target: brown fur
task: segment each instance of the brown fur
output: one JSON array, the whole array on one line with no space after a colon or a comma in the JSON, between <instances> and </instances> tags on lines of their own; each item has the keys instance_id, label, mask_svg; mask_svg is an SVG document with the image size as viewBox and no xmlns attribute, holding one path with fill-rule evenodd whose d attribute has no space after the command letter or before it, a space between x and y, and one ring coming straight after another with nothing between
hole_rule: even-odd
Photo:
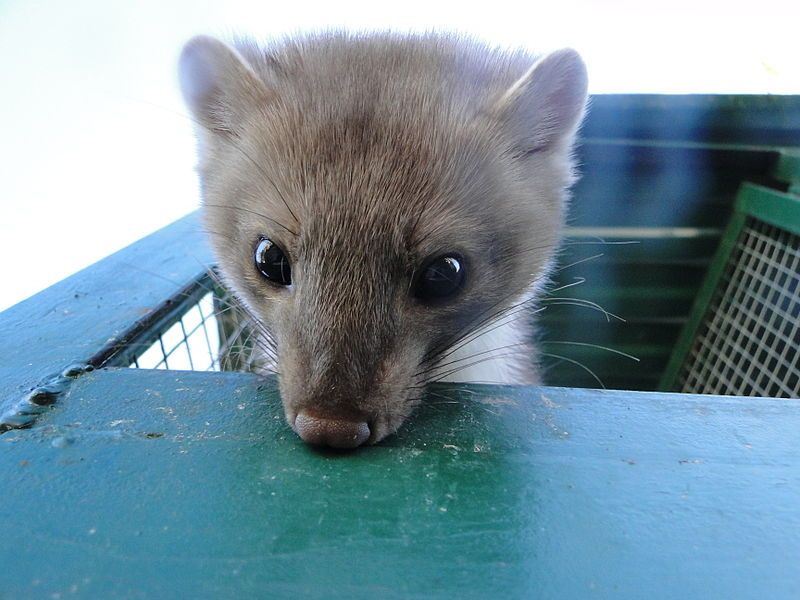
<instances>
[{"instance_id":1,"label":"brown fur","mask_svg":"<svg viewBox=\"0 0 800 600\"><path fill-rule=\"evenodd\" d=\"M372 443L395 431L414 409L426 381L458 366L450 353L462 335L539 291L559 238L567 187L572 183L570 148L584 109L587 82L583 64L573 51L561 51L538 62L525 52L500 52L477 42L450 36L350 35L339 33L286 41L263 49L250 42L238 42L234 49L210 38L195 38L185 48L181 66L184 94L200 126L200 170L205 220L224 280L275 340L282 398L290 424L300 410L368 420ZM451 302L431 308L409 296L410 280L425 258L454 250L465 258L466 288ZM292 287L277 287L264 280L253 266L254 247L262 234L281 245L292 264ZM517 383L537 382L533 347L509 357L481 356L505 363ZM519 318L512 326L520 339L530 339L528 325ZM426 359L439 350L441 367Z\"/></svg>"}]
</instances>

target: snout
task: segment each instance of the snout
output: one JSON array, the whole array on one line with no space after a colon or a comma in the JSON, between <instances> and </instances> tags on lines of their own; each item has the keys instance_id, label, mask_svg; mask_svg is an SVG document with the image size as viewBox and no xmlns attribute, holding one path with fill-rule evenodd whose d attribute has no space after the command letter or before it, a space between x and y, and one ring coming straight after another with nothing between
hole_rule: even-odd
<instances>
[{"instance_id":1,"label":"snout","mask_svg":"<svg viewBox=\"0 0 800 600\"><path fill-rule=\"evenodd\" d=\"M369 423L356 419L317 415L301 410L294 419L293 428L305 442L314 445L345 449L358 447L368 441L371 433Z\"/></svg>"}]
</instances>

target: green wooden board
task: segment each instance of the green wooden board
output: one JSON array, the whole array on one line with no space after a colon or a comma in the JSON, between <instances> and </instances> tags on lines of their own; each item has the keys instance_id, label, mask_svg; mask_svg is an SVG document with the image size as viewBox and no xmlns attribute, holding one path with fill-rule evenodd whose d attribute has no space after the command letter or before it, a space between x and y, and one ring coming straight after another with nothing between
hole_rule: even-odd
<instances>
[{"instance_id":1,"label":"green wooden board","mask_svg":"<svg viewBox=\"0 0 800 600\"><path fill-rule=\"evenodd\" d=\"M243 374L218 374L118 369L83 374L33 428L0 435L0 466L4 483L0 520L5 535L0 550L0 598L17 598L618 598L787 599L800 597L800 404L788 401L540 388L438 387L413 422L383 444L347 454L323 453L304 446L284 423L273 383Z\"/></svg>"},{"instance_id":2,"label":"green wooden board","mask_svg":"<svg viewBox=\"0 0 800 600\"><path fill-rule=\"evenodd\" d=\"M127 343L131 337L155 325L160 318L171 310L175 296L179 298L183 289L208 269L210 253L200 230L199 215L192 214L108 257L30 298L0 313L0 432L4 418L15 411L15 404L30 390L43 385L72 364L90 363L98 366Z\"/></svg>"}]
</instances>

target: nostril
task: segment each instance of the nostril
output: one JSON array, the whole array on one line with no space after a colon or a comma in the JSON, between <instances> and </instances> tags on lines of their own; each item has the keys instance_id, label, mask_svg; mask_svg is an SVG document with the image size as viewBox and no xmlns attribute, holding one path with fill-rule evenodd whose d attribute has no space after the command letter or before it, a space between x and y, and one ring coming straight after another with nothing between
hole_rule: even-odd
<instances>
[{"instance_id":1,"label":"nostril","mask_svg":"<svg viewBox=\"0 0 800 600\"><path fill-rule=\"evenodd\" d=\"M315 416L302 411L295 417L294 429L306 443L337 448L354 448L363 444L369 439L370 433L369 425L365 422L356 421L340 418L332 418Z\"/></svg>"}]
</instances>

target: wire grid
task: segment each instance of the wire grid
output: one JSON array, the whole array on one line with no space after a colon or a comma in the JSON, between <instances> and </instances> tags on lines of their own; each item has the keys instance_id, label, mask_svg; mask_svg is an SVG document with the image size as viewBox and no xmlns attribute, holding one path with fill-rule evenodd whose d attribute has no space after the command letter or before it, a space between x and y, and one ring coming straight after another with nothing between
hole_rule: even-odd
<instances>
[{"instance_id":1,"label":"wire grid","mask_svg":"<svg viewBox=\"0 0 800 600\"><path fill-rule=\"evenodd\" d=\"M130 368L181 370L220 371L219 349L219 333L213 303L213 294L209 292L183 314L180 319L158 335L158 339L140 354L133 356Z\"/></svg>"},{"instance_id":2,"label":"wire grid","mask_svg":"<svg viewBox=\"0 0 800 600\"><path fill-rule=\"evenodd\" d=\"M729 259L728 264L709 305L708 311L678 378L678 388L682 392L794 398L800 397L800 236L749 217L746 221Z\"/></svg>"},{"instance_id":3,"label":"wire grid","mask_svg":"<svg viewBox=\"0 0 800 600\"><path fill-rule=\"evenodd\" d=\"M209 291L162 332L158 333L157 338L143 352L133 355L128 366L132 368L207 371L253 371L255 359L246 319L242 318L237 308L226 295Z\"/></svg>"}]
</instances>

